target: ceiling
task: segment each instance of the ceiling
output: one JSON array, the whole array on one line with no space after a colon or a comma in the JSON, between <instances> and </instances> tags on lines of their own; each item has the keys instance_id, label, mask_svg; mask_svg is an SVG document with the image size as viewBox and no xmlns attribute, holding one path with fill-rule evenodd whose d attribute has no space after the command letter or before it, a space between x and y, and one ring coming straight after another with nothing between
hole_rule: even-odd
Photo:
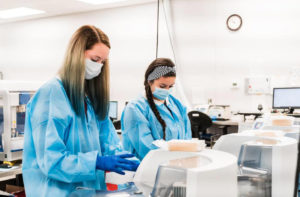
<instances>
[{"instance_id":1,"label":"ceiling","mask_svg":"<svg viewBox=\"0 0 300 197\"><path fill-rule=\"evenodd\" d=\"M15 18L7 19L0 19L0 24L26 20L42 18L47 17L61 15L65 15L74 13L85 12L93 10L96 10L116 7L127 6L148 3L158 1L156 0L125 0L118 2L104 4L96 5L88 4L80 1L74 0L0 0L0 11L20 7L27 7L31 8L45 11L45 13L41 14Z\"/></svg>"}]
</instances>

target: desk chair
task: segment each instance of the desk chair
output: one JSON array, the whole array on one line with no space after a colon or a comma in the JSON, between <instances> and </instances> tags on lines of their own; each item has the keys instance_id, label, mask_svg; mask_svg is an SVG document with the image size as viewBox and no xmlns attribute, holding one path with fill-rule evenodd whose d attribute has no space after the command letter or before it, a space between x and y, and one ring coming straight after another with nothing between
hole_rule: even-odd
<instances>
[{"instance_id":1,"label":"desk chair","mask_svg":"<svg viewBox=\"0 0 300 197\"><path fill-rule=\"evenodd\" d=\"M212 134L207 134L207 129L212 126L212 121L210 117L204 113L197 111L190 111L188 114L191 124L192 136L194 138L203 139L210 144L209 142L211 141Z\"/></svg>"},{"instance_id":2,"label":"desk chair","mask_svg":"<svg viewBox=\"0 0 300 197\"><path fill-rule=\"evenodd\" d=\"M112 122L116 130L120 130L121 128L121 120L113 120Z\"/></svg>"}]
</instances>

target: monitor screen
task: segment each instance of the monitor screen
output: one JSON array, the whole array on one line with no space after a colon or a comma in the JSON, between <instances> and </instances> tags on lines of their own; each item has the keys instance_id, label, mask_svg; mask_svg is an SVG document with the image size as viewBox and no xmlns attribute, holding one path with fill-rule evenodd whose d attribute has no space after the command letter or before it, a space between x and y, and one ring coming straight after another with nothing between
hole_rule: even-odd
<instances>
[{"instance_id":1,"label":"monitor screen","mask_svg":"<svg viewBox=\"0 0 300 197\"><path fill-rule=\"evenodd\" d=\"M293 109L300 108L300 87L295 87L291 88L274 88L273 91L273 108L276 109L282 108L283 109Z\"/></svg>"},{"instance_id":2,"label":"monitor screen","mask_svg":"<svg viewBox=\"0 0 300 197\"><path fill-rule=\"evenodd\" d=\"M110 101L109 110L109 117L113 119L117 119L118 117L117 113L118 111L118 102L116 101Z\"/></svg>"}]
</instances>

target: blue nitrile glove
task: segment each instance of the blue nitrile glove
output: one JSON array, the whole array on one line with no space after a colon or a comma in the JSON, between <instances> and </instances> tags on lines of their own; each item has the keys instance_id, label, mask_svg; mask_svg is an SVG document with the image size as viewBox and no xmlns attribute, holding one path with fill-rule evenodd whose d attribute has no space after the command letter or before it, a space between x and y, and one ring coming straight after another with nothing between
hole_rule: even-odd
<instances>
[{"instance_id":1,"label":"blue nitrile glove","mask_svg":"<svg viewBox=\"0 0 300 197\"><path fill-rule=\"evenodd\" d=\"M136 171L137 167L138 167L140 162L136 160L129 160L124 158L130 158L135 156L132 154L121 154L121 155L101 156L97 155L96 168L98 169L106 171L110 171L118 173L123 175L126 174L122 171L125 170L132 171Z\"/></svg>"}]
</instances>

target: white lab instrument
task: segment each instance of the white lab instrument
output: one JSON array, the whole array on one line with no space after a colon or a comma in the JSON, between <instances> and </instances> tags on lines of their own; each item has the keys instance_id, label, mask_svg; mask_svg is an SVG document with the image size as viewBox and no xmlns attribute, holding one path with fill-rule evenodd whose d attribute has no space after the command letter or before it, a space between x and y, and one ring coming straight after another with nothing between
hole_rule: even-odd
<instances>
[{"instance_id":1,"label":"white lab instrument","mask_svg":"<svg viewBox=\"0 0 300 197\"><path fill-rule=\"evenodd\" d=\"M208 114L208 112L210 105L208 104L202 104L204 105L199 105L195 106L194 110L195 109L197 111L199 111L203 113Z\"/></svg>"},{"instance_id":2,"label":"white lab instrument","mask_svg":"<svg viewBox=\"0 0 300 197\"><path fill-rule=\"evenodd\" d=\"M270 178L271 188L270 191L273 197L286 196L292 196L295 178L297 154L297 140L288 137L284 137L284 133L282 131L266 130L253 130L251 131L247 131L240 133L225 135L220 138L212 149L227 152L239 157L239 165L243 159L244 160L241 147L247 144L250 146L263 147L261 150L252 152L251 158L248 160L255 161L255 159L259 158L259 165L253 169L247 169L250 167L244 164L243 173L239 175L252 174L258 174L266 179ZM265 195L270 196L266 193L262 194L254 193L255 189L251 188L252 192L245 194L245 196L256 196ZM262 165L267 166L267 173L263 170ZM244 192L243 187L239 187L240 192ZM265 147L269 147L268 151L265 151ZM258 180L257 177L250 180ZM266 180L261 182L266 184ZM267 176L271 174L271 178ZM241 182L245 181L239 179ZM265 190L267 193L268 189Z\"/></svg>"},{"instance_id":3,"label":"white lab instrument","mask_svg":"<svg viewBox=\"0 0 300 197\"><path fill-rule=\"evenodd\" d=\"M207 197L230 196L237 196L237 160L235 156L224 152L207 149L199 152L184 152L168 151L159 149L157 150L153 150L148 153L141 163L134 178L134 183L142 190L144 195L148 197L151 192L151 196L168 196L172 194L175 196L190 197L194 197L203 196Z\"/></svg>"},{"instance_id":4,"label":"white lab instrument","mask_svg":"<svg viewBox=\"0 0 300 197\"><path fill-rule=\"evenodd\" d=\"M231 117L231 110L229 105L211 105L208 110L208 115L213 119L220 119L229 120Z\"/></svg>"},{"instance_id":5,"label":"white lab instrument","mask_svg":"<svg viewBox=\"0 0 300 197\"><path fill-rule=\"evenodd\" d=\"M143 197L197 197L201 196L206 197L214 197L225 196L236 197L238 192L237 187L237 158L230 154L224 152L207 149L197 152L170 151L166 150L158 149L149 152L143 160L137 170L133 180L135 183L127 183L128 188L118 191L97 191L93 189L85 188L79 188L70 195L70 197L88 196L107 197L118 197L122 196Z\"/></svg>"},{"instance_id":6,"label":"white lab instrument","mask_svg":"<svg viewBox=\"0 0 300 197\"><path fill-rule=\"evenodd\" d=\"M265 115L261 118L257 118L254 123L252 129L266 129L266 127L273 127L271 126L278 127L276 126L283 127L291 127L293 126L295 122L295 118L293 117L280 114L263 114Z\"/></svg>"},{"instance_id":7,"label":"white lab instrument","mask_svg":"<svg viewBox=\"0 0 300 197\"><path fill-rule=\"evenodd\" d=\"M295 139L284 137L279 138L259 139L260 140L249 141L243 144L241 149L238 163L239 165L239 196L263 197L268 196L276 197L289 196L293 196L294 188L294 183L296 174L297 154L297 143Z\"/></svg>"},{"instance_id":8,"label":"white lab instrument","mask_svg":"<svg viewBox=\"0 0 300 197\"><path fill-rule=\"evenodd\" d=\"M125 184L131 182L133 182L133 178L135 174L135 172L129 171L124 171L125 173L125 175L123 175L113 172L106 172L105 177L105 182L111 184L117 184L115 185Z\"/></svg>"},{"instance_id":9,"label":"white lab instrument","mask_svg":"<svg viewBox=\"0 0 300 197\"><path fill-rule=\"evenodd\" d=\"M245 132L241 133L235 133L231 134L223 135L217 140L213 147L214 150L218 150L226 152L235 155L237 158L239 155L240 149L243 143L253 140L260 139L260 137L255 135L255 133L248 133Z\"/></svg>"},{"instance_id":10,"label":"white lab instrument","mask_svg":"<svg viewBox=\"0 0 300 197\"><path fill-rule=\"evenodd\" d=\"M227 120L231 118L231 109L229 105L218 105L205 104L201 105L196 105L194 109L197 111L199 111L206 114L212 118L213 119L222 119Z\"/></svg>"},{"instance_id":11,"label":"white lab instrument","mask_svg":"<svg viewBox=\"0 0 300 197\"><path fill-rule=\"evenodd\" d=\"M268 132L275 133L276 133L277 136L280 132L282 136L291 137L297 140L299 139L299 134L300 130L299 119L293 117L280 115L272 115L272 116L260 118L257 118L251 127L251 129L247 129L243 130L239 129L238 133L245 133L245 132L249 134L252 133L256 134L256 135Z\"/></svg>"},{"instance_id":12,"label":"white lab instrument","mask_svg":"<svg viewBox=\"0 0 300 197\"><path fill-rule=\"evenodd\" d=\"M30 98L34 93L38 89L42 83L40 82L18 81L0 81L0 161L10 161L22 159L23 148L24 140L24 131L25 117L26 105Z\"/></svg>"}]
</instances>

